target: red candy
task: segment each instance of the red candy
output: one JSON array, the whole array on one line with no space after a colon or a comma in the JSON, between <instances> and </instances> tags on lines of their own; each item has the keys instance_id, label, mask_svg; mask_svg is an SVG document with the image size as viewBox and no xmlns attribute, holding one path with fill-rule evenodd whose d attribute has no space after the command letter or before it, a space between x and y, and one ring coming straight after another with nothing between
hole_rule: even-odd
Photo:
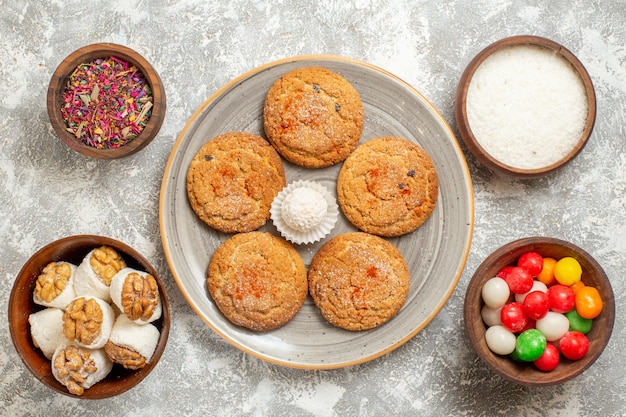
<instances>
[{"instance_id":1,"label":"red candy","mask_svg":"<svg viewBox=\"0 0 626 417\"><path fill-rule=\"evenodd\" d=\"M575 295L573 291L570 287L559 284L549 287L547 293L549 300L551 310L558 313L565 313L569 311L574 308L575 304Z\"/></svg>"},{"instance_id":2,"label":"red candy","mask_svg":"<svg viewBox=\"0 0 626 417\"><path fill-rule=\"evenodd\" d=\"M501 279L506 279L506 277L511 270L514 267L509 265L504 267L495 275L498 277L503 278Z\"/></svg>"},{"instance_id":3,"label":"red candy","mask_svg":"<svg viewBox=\"0 0 626 417\"><path fill-rule=\"evenodd\" d=\"M548 295L541 291L531 291L524 299L523 306L524 312L530 319L537 320L543 318L548 312L550 308L550 304Z\"/></svg>"},{"instance_id":4,"label":"red candy","mask_svg":"<svg viewBox=\"0 0 626 417\"><path fill-rule=\"evenodd\" d=\"M519 333L522 333L528 330L537 328L536 327L536 320L530 319L528 319L528 321L526 325Z\"/></svg>"},{"instance_id":5,"label":"red candy","mask_svg":"<svg viewBox=\"0 0 626 417\"><path fill-rule=\"evenodd\" d=\"M502 326L514 333L519 333L523 331L528 324L529 320L525 314L521 303L511 302L502 307L501 314L501 320Z\"/></svg>"},{"instance_id":6,"label":"red candy","mask_svg":"<svg viewBox=\"0 0 626 417\"><path fill-rule=\"evenodd\" d=\"M534 281L530 273L525 269L517 266L513 266L506 274L505 279L512 293L517 294L523 294L531 290Z\"/></svg>"},{"instance_id":7,"label":"red candy","mask_svg":"<svg viewBox=\"0 0 626 417\"><path fill-rule=\"evenodd\" d=\"M539 253L535 252L526 252L519 257L517 264L517 266L521 267L525 269L530 273L533 278L540 274L543 268L543 257Z\"/></svg>"},{"instance_id":8,"label":"red candy","mask_svg":"<svg viewBox=\"0 0 626 417\"><path fill-rule=\"evenodd\" d=\"M560 362L560 355L558 349L552 344L548 343L541 357L534 361L534 365L540 370L545 372L549 372L553 370L557 367Z\"/></svg>"},{"instance_id":9,"label":"red candy","mask_svg":"<svg viewBox=\"0 0 626 417\"><path fill-rule=\"evenodd\" d=\"M578 360L584 357L587 353L589 349L589 340L583 333L575 331L570 331L563 336L559 341L559 348L561 352L567 359L574 360Z\"/></svg>"}]
</instances>

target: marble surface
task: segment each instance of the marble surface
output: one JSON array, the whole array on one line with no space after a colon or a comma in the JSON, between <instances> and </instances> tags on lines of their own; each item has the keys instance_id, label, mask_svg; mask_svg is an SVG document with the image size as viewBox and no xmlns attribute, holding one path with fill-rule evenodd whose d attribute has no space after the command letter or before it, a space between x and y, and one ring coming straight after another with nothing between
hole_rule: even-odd
<instances>
[{"instance_id":1,"label":"marble surface","mask_svg":"<svg viewBox=\"0 0 626 417\"><path fill-rule=\"evenodd\" d=\"M623 0L557 0L549 2L510 0L455 0L444 2L397 0L320 1L238 0L227 2L192 0L149 2L144 0L48 1L0 0L0 199L5 213L0 219L0 282L5 290L0 293L0 414L8 416L71 415L92 416L101 415L266 416L494 415L557 416L586 415L618 416L626 412L624 295L624 269L626 261L626 4ZM326 371L308 371L275 366L241 352L222 340L193 313L170 275L161 244L158 219L160 182L172 145L194 111L216 90L245 71L280 58L319 53L342 55L376 65L411 83L438 108L456 133L453 109L456 84L465 66L476 53L493 41L519 33L545 36L569 48L584 63L596 87L598 110L595 128L588 146L572 163L552 174L535 180L516 180L490 173L466 153L475 193L475 232L466 268L455 291L439 314L423 331L396 350L376 360L348 368ZM121 240L142 252L162 274L173 306L173 320L168 346L157 368L136 388L110 400L86 401L54 393L32 377L13 349L6 318L9 291L21 266L37 249L58 238L81 233L106 235ZM617 316L611 342L594 366L577 378L562 385L542 389L516 386L492 374L470 348L462 328L462 303L468 280L483 258L509 240L532 235L547 235L571 241L594 255L610 277L616 297ZM66 148L55 136L46 113L46 90L52 73L62 59L77 48L95 42L115 42L134 48L152 63L161 76L167 91L168 111L162 129L152 144L131 158L113 161L90 160Z\"/></svg>"}]
</instances>

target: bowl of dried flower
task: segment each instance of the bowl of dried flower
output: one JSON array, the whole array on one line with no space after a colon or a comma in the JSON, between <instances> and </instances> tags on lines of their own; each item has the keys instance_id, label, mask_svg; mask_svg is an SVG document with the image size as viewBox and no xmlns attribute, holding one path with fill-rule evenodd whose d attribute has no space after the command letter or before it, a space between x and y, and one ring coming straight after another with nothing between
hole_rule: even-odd
<instances>
[{"instance_id":1,"label":"bowl of dried flower","mask_svg":"<svg viewBox=\"0 0 626 417\"><path fill-rule=\"evenodd\" d=\"M109 43L99 43L82 47L69 55L62 61L53 74L47 91L47 110L53 128L63 143L81 154L100 159L113 159L131 155L141 150L153 140L162 126L166 111L166 97L164 87L158 73L148 61L135 51L125 46Z\"/></svg>"},{"instance_id":2,"label":"bowl of dried flower","mask_svg":"<svg viewBox=\"0 0 626 417\"><path fill-rule=\"evenodd\" d=\"M92 235L78 235L62 238L41 248L28 259L17 276L10 295L8 312L10 333L18 355L35 378L56 392L84 399L99 399L108 398L130 390L147 377L160 360L168 339L170 324L170 307L167 293L157 272L147 259L130 246L111 238Z\"/></svg>"}]
</instances>

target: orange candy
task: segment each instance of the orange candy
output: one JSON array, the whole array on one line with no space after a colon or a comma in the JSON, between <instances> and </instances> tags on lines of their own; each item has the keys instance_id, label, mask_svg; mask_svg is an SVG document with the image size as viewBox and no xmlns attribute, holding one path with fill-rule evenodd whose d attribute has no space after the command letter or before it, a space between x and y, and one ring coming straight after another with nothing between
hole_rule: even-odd
<instances>
[{"instance_id":1,"label":"orange candy","mask_svg":"<svg viewBox=\"0 0 626 417\"><path fill-rule=\"evenodd\" d=\"M552 285L552 284L556 283L556 279L554 275L554 268L558 260L551 258L543 258L543 268L541 272L536 276L537 280L548 286Z\"/></svg>"},{"instance_id":2,"label":"orange candy","mask_svg":"<svg viewBox=\"0 0 626 417\"><path fill-rule=\"evenodd\" d=\"M586 286L585 285L583 282L584 281L578 281L570 286L571 289L573 290L574 294L577 294L580 289Z\"/></svg>"},{"instance_id":3,"label":"orange candy","mask_svg":"<svg viewBox=\"0 0 626 417\"><path fill-rule=\"evenodd\" d=\"M596 287L586 286L579 289L575 297L575 306L576 310L581 317L588 319L595 319L601 312L603 307L603 303L600 295Z\"/></svg>"}]
</instances>

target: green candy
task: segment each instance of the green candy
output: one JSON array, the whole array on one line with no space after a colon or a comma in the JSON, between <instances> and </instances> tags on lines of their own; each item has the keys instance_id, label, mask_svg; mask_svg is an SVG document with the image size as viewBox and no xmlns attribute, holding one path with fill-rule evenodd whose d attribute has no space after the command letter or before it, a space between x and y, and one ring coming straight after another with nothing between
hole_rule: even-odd
<instances>
[{"instance_id":1,"label":"green candy","mask_svg":"<svg viewBox=\"0 0 626 417\"><path fill-rule=\"evenodd\" d=\"M545 337L539 330L533 329L529 329L519 335L516 342L515 355L521 360L527 362L532 362L539 358L543 353L546 347L547 342Z\"/></svg>"},{"instance_id":2,"label":"green candy","mask_svg":"<svg viewBox=\"0 0 626 417\"><path fill-rule=\"evenodd\" d=\"M513 351L510 355L509 353L509 358L513 360L514 362L521 363L525 363L525 361L521 360L518 355L516 351L517 350L513 350Z\"/></svg>"},{"instance_id":3,"label":"green candy","mask_svg":"<svg viewBox=\"0 0 626 417\"><path fill-rule=\"evenodd\" d=\"M582 317L577 313L576 309L573 309L566 313L565 314L566 318L568 319L570 324L569 329L572 331L577 331L586 334L590 331L592 327L593 321L592 319L587 319Z\"/></svg>"}]
</instances>

